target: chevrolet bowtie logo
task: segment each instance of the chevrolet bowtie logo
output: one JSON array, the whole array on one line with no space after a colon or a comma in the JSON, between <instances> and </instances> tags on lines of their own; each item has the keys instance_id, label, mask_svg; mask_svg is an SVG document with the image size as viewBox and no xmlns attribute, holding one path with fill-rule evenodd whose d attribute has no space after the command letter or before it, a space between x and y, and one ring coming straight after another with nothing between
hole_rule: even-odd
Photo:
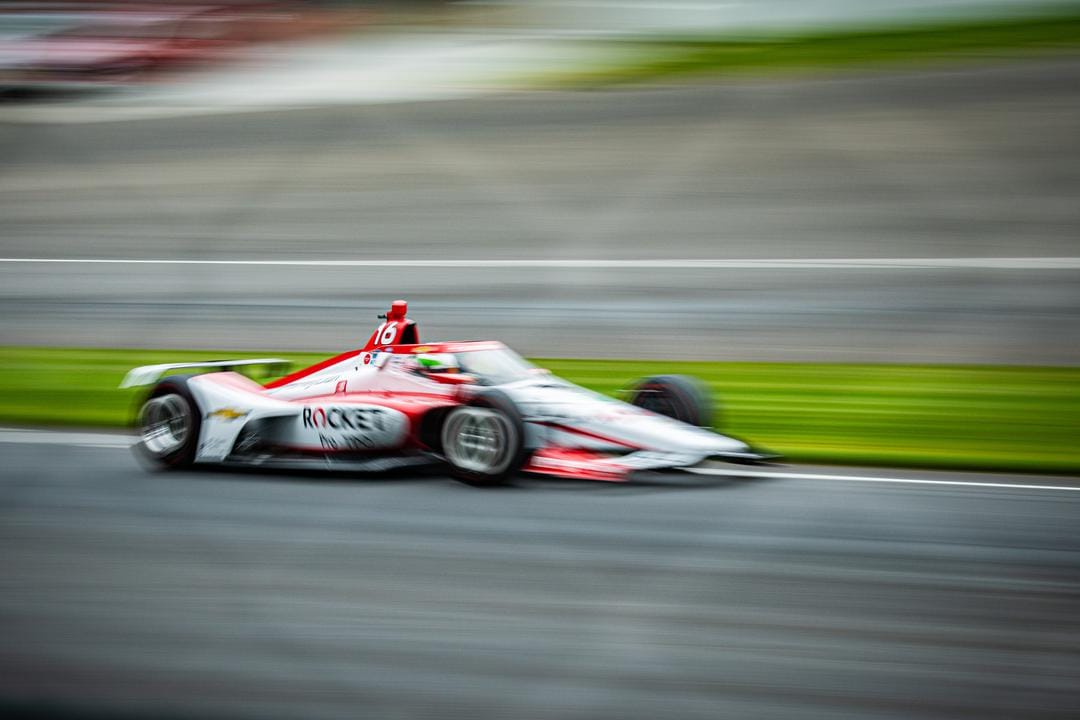
<instances>
[{"instance_id":1,"label":"chevrolet bowtie logo","mask_svg":"<svg viewBox=\"0 0 1080 720\"><path fill-rule=\"evenodd\" d=\"M208 417L212 417L228 421L239 419L245 417L249 414L249 411L241 411L231 408L222 408L208 413Z\"/></svg>"}]
</instances>

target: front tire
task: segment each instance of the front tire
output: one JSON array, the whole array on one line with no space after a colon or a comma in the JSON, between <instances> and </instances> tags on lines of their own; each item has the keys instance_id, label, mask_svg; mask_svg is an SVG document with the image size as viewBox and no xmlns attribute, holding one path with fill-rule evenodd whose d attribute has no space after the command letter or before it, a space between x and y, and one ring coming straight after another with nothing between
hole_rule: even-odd
<instances>
[{"instance_id":1,"label":"front tire","mask_svg":"<svg viewBox=\"0 0 1080 720\"><path fill-rule=\"evenodd\" d=\"M513 403L504 393L493 391L478 396L465 405L456 408L448 414L442 427L441 440L443 451L454 477L469 484L484 486L503 484L519 470L525 461L524 436L524 421Z\"/></svg>"},{"instance_id":2,"label":"front tire","mask_svg":"<svg viewBox=\"0 0 1080 720\"><path fill-rule=\"evenodd\" d=\"M140 409L137 418L139 441L135 446L137 454L154 466L164 469L176 469L188 467L194 463L201 427L201 415L193 396L188 387L186 377L175 376L161 380L151 392Z\"/></svg>"},{"instance_id":3,"label":"front tire","mask_svg":"<svg viewBox=\"0 0 1080 720\"><path fill-rule=\"evenodd\" d=\"M711 396L706 386L695 378L679 375L664 375L647 378L639 382L631 391L630 404L634 405L688 424L703 427L713 427L714 419L714 410Z\"/></svg>"}]
</instances>

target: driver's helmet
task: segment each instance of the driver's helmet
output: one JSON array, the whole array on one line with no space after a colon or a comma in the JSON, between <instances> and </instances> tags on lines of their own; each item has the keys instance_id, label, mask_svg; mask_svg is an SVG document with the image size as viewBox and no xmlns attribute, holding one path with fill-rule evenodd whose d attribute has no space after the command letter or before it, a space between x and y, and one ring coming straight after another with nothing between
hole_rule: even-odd
<instances>
[{"instance_id":1,"label":"driver's helmet","mask_svg":"<svg viewBox=\"0 0 1080 720\"><path fill-rule=\"evenodd\" d=\"M416 363L416 371L423 373L456 373L460 372L460 365L457 359L453 354L443 353L425 353L414 356Z\"/></svg>"}]
</instances>

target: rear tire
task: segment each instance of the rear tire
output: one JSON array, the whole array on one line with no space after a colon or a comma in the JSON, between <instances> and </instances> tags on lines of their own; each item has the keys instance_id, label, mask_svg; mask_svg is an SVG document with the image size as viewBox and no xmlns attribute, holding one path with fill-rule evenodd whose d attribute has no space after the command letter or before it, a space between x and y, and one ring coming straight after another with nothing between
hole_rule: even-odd
<instances>
[{"instance_id":1,"label":"rear tire","mask_svg":"<svg viewBox=\"0 0 1080 720\"><path fill-rule=\"evenodd\" d=\"M138 455L154 466L163 469L177 469L191 466L194 462L201 429L201 414L188 385L188 378L184 376L173 376L161 380L149 394L139 411L137 418L139 441L134 447Z\"/></svg>"},{"instance_id":2,"label":"rear tire","mask_svg":"<svg viewBox=\"0 0 1080 720\"><path fill-rule=\"evenodd\" d=\"M505 483L521 468L526 458L524 422L514 403L502 392L496 390L484 393L472 399L468 404L455 408L447 415L441 431L442 449L454 477L468 484L480 486L491 486Z\"/></svg>"},{"instance_id":3,"label":"rear tire","mask_svg":"<svg viewBox=\"0 0 1080 720\"><path fill-rule=\"evenodd\" d=\"M714 413L712 398L706 386L695 378L679 375L664 375L643 379L631 391L630 404L649 410L685 423L701 427L713 427Z\"/></svg>"}]
</instances>

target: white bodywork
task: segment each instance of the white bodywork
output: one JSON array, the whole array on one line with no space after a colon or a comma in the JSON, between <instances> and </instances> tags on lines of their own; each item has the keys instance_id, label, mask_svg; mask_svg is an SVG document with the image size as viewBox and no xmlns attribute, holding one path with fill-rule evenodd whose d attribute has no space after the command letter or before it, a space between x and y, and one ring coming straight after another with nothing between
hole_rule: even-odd
<instances>
[{"instance_id":1,"label":"white bodywork","mask_svg":"<svg viewBox=\"0 0 1080 720\"><path fill-rule=\"evenodd\" d=\"M198 404L203 422L195 462L219 462L225 460L233 450L242 429L264 421L263 439L283 444L293 450L315 452L385 450L403 446L408 434L408 418L397 410L346 396L338 397L317 392L306 394L310 402L276 396L251 380L233 373L214 373L192 377L187 384Z\"/></svg>"},{"instance_id":2,"label":"white bodywork","mask_svg":"<svg viewBox=\"0 0 1080 720\"><path fill-rule=\"evenodd\" d=\"M745 452L749 448L740 441L666 417L557 379L552 378L500 387L518 405L527 421L548 429L555 444L599 449L624 448L628 445L641 448L702 455ZM574 430L587 432L598 437L592 438Z\"/></svg>"},{"instance_id":3,"label":"white bodywork","mask_svg":"<svg viewBox=\"0 0 1080 720\"><path fill-rule=\"evenodd\" d=\"M418 418L429 408L454 405L487 388L442 383L413 371L407 352L363 352L271 390L235 372L218 372L191 377L187 383L197 405L202 424L194 462L209 463L225 461L233 454L244 428L255 428L259 437L277 447L319 455L345 451L390 451L407 446L415 431L409 417ZM515 404L525 422L525 447L534 451L533 470L564 472L576 462L591 470L599 464L613 472L690 466L712 456L747 461L760 458L742 441L683 423L585 389L534 369L528 376L494 386ZM181 367L232 367L244 362L265 365L273 360L150 366L133 370L125 380L125 387ZM555 457L542 451L553 448L590 451L605 455L588 460Z\"/></svg>"}]
</instances>

